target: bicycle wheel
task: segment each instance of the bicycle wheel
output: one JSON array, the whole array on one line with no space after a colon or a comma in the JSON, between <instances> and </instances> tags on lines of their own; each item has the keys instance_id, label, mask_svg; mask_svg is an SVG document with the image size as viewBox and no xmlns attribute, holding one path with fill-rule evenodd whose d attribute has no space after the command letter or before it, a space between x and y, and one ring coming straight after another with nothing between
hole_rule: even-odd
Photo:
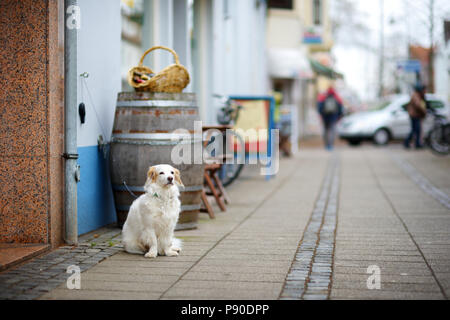
<instances>
[{"instance_id":1,"label":"bicycle wheel","mask_svg":"<svg viewBox=\"0 0 450 320\"><path fill-rule=\"evenodd\" d=\"M231 184L240 174L245 164L245 144L244 140L240 135L233 131L229 131L227 134L226 140L224 144L225 154L230 155L226 163L223 165L219 174L219 178L221 179L222 183L225 187ZM236 152L236 146L238 150Z\"/></svg>"},{"instance_id":2,"label":"bicycle wheel","mask_svg":"<svg viewBox=\"0 0 450 320\"><path fill-rule=\"evenodd\" d=\"M440 125L436 127L429 133L428 142L430 147L433 152L439 155L446 155L450 154L450 124L446 124L444 125Z\"/></svg>"}]
</instances>

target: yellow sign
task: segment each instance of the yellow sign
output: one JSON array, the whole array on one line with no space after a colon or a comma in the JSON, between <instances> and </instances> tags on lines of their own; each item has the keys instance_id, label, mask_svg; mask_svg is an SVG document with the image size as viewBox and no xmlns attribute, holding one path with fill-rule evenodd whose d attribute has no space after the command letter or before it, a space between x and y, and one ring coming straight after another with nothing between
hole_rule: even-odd
<instances>
[{"instance_id":1,"label":"yellow sign","mask_svg":"<svg viewBox=\"0 0 450 320\"><path fill-rule=\"evenodd\" d=\"M246 132L252 129L259 133L260 130L266 130L265 137L260 137L258 138L266 140L267 138L268 122L266 101L258 100L254 101L239 101L243 107L240 111L238 119L235 125L235 130L242 130ZM258 137L249 136L249 142L253 142L257 141Z\"/></svg>"},{"instance_id":2,"label":"yellow sign","mask_svg":"<svg viewBox=\"0 0 450 320\"><path fill-rule=\"evenodd\" d=\"M268 137L268 129L269 124L268 117L268 102L264 100L241 100L237 99L243 108L239 111L239 116L235 124L234 128L239 135L241 135L245 142L247 152L251 153L262 152L266 152Z\"/></svg>"},{"instance_id":3,"label":"yellow sign","mask_svg":"<svg viewBox=\"0 0 450 320\"><path fill-rule=\"evenodd\" d=\"M134 8L134 0L122 0L122 4L123 3L130 8Z\"/></svg>"}]
</instances>

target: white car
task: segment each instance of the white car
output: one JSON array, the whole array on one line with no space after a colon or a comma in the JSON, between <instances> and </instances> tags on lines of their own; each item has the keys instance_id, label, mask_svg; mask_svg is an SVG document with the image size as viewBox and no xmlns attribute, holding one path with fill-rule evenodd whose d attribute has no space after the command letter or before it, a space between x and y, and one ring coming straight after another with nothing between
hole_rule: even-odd
<instances>
[{"instance_id":1,"label":"white car","mask_svg":"<svg viewBox=\"0 0 450 320\"><path fill-rule=\"evenodd\" d=\"M410 131L410 119L406 107L410 100L410 96L404 95L397 95L392 97L387 103L385 103L375 110L355 113L341 119L337 126L338 135L342 139L346 140L353 145L358 145L364 140L373 140L375 144L384 145L394 139L405 139L408 135ZM436 110L438 114L448 118L450 114L449 107L440 99L434 95L430 94L426 94L426 98L429 102L429 106ZM422 132L425 137L433 124L433 116L428 114L423 123Z\"/></svg>"}]
</instances>

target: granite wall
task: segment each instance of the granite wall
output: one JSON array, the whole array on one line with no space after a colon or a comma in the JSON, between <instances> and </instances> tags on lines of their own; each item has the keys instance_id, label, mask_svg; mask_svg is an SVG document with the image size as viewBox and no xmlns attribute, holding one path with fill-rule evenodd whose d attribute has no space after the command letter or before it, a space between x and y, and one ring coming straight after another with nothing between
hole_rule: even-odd
<instances>
[{"instance_id":1,"label":"granite wall","mask_svg":"<svg viewBox=\"0 0 450 320\"><path fill-rule=\"evenodd\" d=\"M63 84L63 31L64 22L63 0L1 0L0 5L0 169L0 242L39 243L57 245L62 242L63 218L63 161L61 157L63 150L63 113L64 107Z\"/></svg>"}]
</instances>

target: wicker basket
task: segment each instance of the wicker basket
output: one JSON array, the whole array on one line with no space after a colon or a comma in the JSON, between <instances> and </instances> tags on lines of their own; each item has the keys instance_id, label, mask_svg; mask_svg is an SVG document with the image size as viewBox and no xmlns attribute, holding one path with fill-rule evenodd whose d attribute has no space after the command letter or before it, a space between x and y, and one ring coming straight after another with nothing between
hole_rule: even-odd
<instances>
[{"instance_id":1,"label":"wicker basket","mask_svg":"<svg viewBox=\"0 0 450 320\"><path fill-rule=\"evenodd\" d=\"M128 75L128 83L138 91L140 91L174 93L179 93L190 83L190 77L188 72L185 67L180 64L178 56L175 51L163 46L155 46L146 51L141 58L138 66L129 70ZM169 51L174 55L175 63L165 68L156 75L150 68L143 66L144 59L147 54L156 49L161 49ZM136 82L134 78L144 74L144 77L149 79L139 79L140 83Z\"/></svg>"}]
</instances>

